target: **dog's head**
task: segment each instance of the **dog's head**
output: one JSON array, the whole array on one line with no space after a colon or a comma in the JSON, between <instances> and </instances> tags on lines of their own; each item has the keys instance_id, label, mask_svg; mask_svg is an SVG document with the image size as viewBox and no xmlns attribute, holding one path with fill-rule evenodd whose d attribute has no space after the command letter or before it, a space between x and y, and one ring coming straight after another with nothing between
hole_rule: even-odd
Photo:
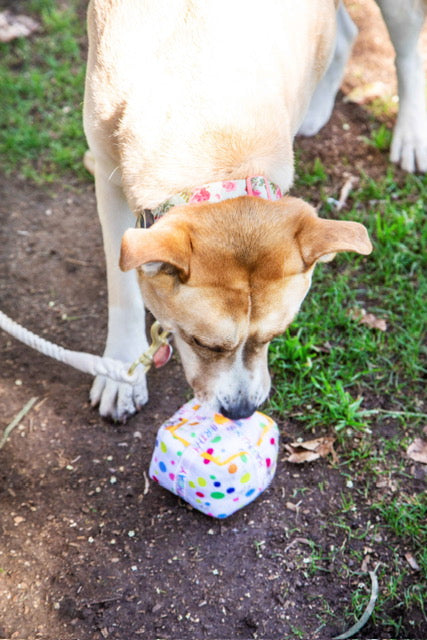
<instances>
[{"instance_id":1,"label":"dog's head","mask_svg":"<svg viewBox=\"0 0 427 640\"><path fill-rule=\"evenodd\" d=\"M368 255L372 247L365 228L359 223L320 219L313 208L301 200L289 197L273 202L247 196L215 204L198 204L175 207L149 229L128 229L123 237L120 265L123 270L138 268L140 283L145 303L164 328L173 332L188 381L198 399L211 405L213 409L233 419L249 416L267 397L270 387L267 359L268 342L286 329L297 313L309 287L316 262L331 260L336 252L349 250Z\"/></svg>"}]
</instances>

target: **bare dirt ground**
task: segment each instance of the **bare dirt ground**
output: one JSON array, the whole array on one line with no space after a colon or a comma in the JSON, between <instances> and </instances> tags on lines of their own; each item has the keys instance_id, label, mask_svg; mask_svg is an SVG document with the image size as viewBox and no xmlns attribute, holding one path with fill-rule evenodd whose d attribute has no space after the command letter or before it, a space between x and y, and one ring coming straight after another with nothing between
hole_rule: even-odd
<instances>
[{"instance_id":1,"label":"bare dirt ground","mask_svg":"<svg viewBox=\"0 0 427 640\"><path fill-rule=\"evenodd\" d=\"M310 540L323 549L345 547L345 537L328 526L343 487L344 477L326 460L297 468L282 461L271 486L258 500L225 521L216 521L196 512L159 487L145 481L157 427L188 398L189 391L176 357L166 368L149 374L150 403L125 425L115 425L100 418L88 403L89 377L49 360L1 333L0 338L0 414L3 429L32 396L39 399L0 452L0 638L70 640L182 638L186 639L297 638L295 629L303 629L305 638L329 639L349 626L339 615L348 607L359 577L337 578L337 568L320 559L321 570L310 574L306 561L310 556ZM36 187L16 178L0 177L1 308L28 328L67 348L102 353L106 332L106 293L103 255L92 184L75 182ZM375 150L369 151L359 137L368 135L373 121L360 106L344 102L340 95L332 121L313 140L296 140L304 161L319 156L331 175L331 192L338 193L348 169L378 176L386 172L388 157ZM391 50L371 3L361 2L351 8L362 30L344 86L346 92L360 83L380 80L391 93L394 85ZM422 616L407 610L403 615L402 637L426 638ZM399 544L391 536L386 540L359 541L370 545L374 560L387 562L390 547ZM349 527L356 528L373 516L368 506L358 504L357 513L346 516ZM358 637L391 638L390 632L369 621ZM297 425L290 420L280 423L283 444L301 435ZM294 491L302 497L299 507L291 508ZM325 614L326 602L334 615Z\"/></svg>"}]
</instances>

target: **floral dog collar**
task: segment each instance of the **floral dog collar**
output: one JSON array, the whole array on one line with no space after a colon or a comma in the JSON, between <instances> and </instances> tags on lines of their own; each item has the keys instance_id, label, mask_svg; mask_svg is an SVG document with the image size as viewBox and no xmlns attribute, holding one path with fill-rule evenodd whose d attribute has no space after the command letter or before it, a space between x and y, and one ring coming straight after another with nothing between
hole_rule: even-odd
<instances>
[{"instance_id":1,"label":"floral dog collar","mask_svg":"<svg viewBox=\"0 0 427 640\"><path fill-rule=\"evenodd\" d=\"M255 176L244 179L230 180L210 183L191 191L186 191L178 193L167 200L150 211L152 217L154 222L167 212L173 207L185 204L202 203L212 203L248 195L270 200L277 200L282 198L282 193L279 187L262 176ZM137 226L145 226L143 220L139 220Z\"/></svg>"}]
</instances>

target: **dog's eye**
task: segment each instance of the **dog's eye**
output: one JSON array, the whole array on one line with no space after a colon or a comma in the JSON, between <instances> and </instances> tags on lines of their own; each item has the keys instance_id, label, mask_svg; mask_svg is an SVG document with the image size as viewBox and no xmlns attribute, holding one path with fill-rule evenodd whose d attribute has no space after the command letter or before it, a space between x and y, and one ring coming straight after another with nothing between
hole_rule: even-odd
<instances>
[{"instance_id":1,"label":"dog's eye","mask_svg":"<svg viewBox=\"0 0 427 640\"><path fill-rule=\"evenodd\" d=\"M216 353L225 353L226 351L227 350L220 346L212 346L204 344L199 340L195 337L193 335L193 343L198 347L202 349L210 351Z\"/></svg>"}]
</instances>

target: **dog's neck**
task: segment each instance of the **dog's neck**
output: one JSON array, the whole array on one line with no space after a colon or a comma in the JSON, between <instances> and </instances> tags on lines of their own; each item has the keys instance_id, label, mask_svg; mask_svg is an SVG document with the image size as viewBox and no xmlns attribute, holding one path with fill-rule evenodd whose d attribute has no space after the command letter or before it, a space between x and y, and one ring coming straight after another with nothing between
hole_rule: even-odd
<instances>
[{"instance_id":1,"label":"dog's neck","mask_svg":"<svg viewBox=\"0 0 427 640\"><path fill-rule=\"evenodd\" d=\"M267 179L263 176L255 176L244 179L228 180L206 184L193 190L181 192L173 196L150 211L153 221L155 221L169 211L173 207L185 204L206 203L217 203L229 199L245 196L257 197L269 200L277 200L282 198L282 193L279 187ZM145 226L140 219L138 226Z\"/></svg>"}]
</instances>

